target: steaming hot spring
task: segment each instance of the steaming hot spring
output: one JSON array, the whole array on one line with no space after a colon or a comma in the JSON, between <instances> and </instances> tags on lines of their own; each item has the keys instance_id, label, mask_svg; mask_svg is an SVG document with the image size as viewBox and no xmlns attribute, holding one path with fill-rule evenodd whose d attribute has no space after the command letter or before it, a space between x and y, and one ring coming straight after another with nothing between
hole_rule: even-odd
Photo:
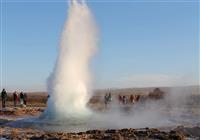
<instances>
[{"instance_id":1,"label":"steaming hot spring","mask_svg":"<svg viewBox=\"0 0 200 140\"><path fill-rule=\"evenodd\" d=\"M100 111L89 108L88 103L92 95L92 81L90 69L90 62L92 58L97 51L97 43L98 39L97 28L93 15L85 2L80 2L73 0L70 5L68 13L68 18L65 24L60 42L59 51L56 63L52 73L48 79L47 86L48 84L48 93L50 96L48 100L48 107L40 117L34 118L29 118L21 119L17 121L9 123L9 125L20 127L31 127L41 129L57 131L84 131L94 129L105 129L134 128L157 127L168 127L184 124L194 124L200 121L200 114L198 109L200 106L199 102L195 101L195 97L191 96L191 90L173 89L170 94L159 100L150 100L144 103L140 102L131 107L123 107L116 101L114 96L111 104L109 104L109 109ZM195 90L198 94L199 89ZM198 108L195 110L191 110L194 108Z\"/></svg>"}]
</instances>

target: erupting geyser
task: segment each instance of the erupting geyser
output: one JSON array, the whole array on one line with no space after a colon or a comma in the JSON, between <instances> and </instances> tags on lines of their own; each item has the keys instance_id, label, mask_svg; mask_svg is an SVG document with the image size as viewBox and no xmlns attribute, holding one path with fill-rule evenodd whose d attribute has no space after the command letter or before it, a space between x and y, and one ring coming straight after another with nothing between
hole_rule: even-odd
<instances>
[{"instance_id":1,"label":"erupting geyser","mask_svg":"<svg viewBox=\"0 0 200 140\"><path fill-rule=\"evenodd\" d=\"M84 1L80 2L73 0L71 3L69 8L68 19L65 25L62 35L59 49L59 53L57 59L53 72L50 76L48 82L48 92L50 96L48 103L48 107L45 113L45 117L52 117L57 119L74 118L86 116L90 114L90 112L87 107L88 100L91 96L91 78L90 74L89 65L91 58L96 51L97 39L96 27L95 22L90 10Z\"/></svg>"}]
</instances>

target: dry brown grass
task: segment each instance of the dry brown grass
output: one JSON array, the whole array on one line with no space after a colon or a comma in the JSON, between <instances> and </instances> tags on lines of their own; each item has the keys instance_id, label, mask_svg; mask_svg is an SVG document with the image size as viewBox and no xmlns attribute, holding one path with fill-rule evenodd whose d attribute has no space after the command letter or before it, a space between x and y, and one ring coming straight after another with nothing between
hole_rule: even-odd
<instances>
[{"instance_id":1,"label":"dry brown grass","mask_svg":"<svg viewBox=\"0 0 200 140\"><path fill-rule=\"evenodd\" d=\"M27 106L36 107L46 107L47 99L48 94L44 92L30 92L32 93L27 93ZM7 107L13 107L13 93L8 93L6 104ZM18 107L20 106L18 101L17 105ZM2 104L0 104L0 109L2 106ZM0 100L1 102L1 98Z\"/></svg>"},{"instance_id":2,"label":"dry brown grass","mask_svg":"<svg viewBox=\"0 0 200 140\"><path fill-rule=\"evenodd\" d=\"M12 139L13 139L17 138L20 133L19 129L15 128L12 128L11 133Z\"/></svg>"},{"instance_id":3,"label":"dry brown grass","mask_svg":"<svg viewBox=\"0 0 200 140\"><path fill-rule=\"evenodd\" d=\"M139 95L144 99L161 99L168 93L171 88L164 87L166 88L160 88L160 90L155 90L155 88L135 88L119 89L101 90L96 90L94 93L94 95L90 100L89 104L100 104L104 102L104 95L107 93L111 92L113 99L116 100L118 99L118 95L124 95L128 97L131 95ZM27 101L27 106L36 107L45 107L48 105L46 104L48 99L47 97L49 95L45 92L30 92L26 94L28 98ZM13 95L14 94L10 93L8 95L8 100L6 103L7 106L13 106ZM191 97L192 98L197 102L199 102L195 100L199 100L199 92ZM188 87L192 89L195 88L197 87ZM0 107L1 109L1 105L0 103Z\"/></svg>"},{"instance_id":4,"label":"dry brown grass","mask_svg":"<svg viewBox=\"0 0 200 140\"><path fill-rule=\"evenodd\" d=\"M47 99L48 94L44 92L33 92L31 93L27 93L27 106L32 107L45 107L47 106L47 102L48 98ZM104 95L109 91L105 90L96 90L94 96L90 99L89 104L89 106L100 106L104 105ZM113 97L113 100L117 100L119 94L122 95L130 96L131 94L143 96L148 96L148 92L142 92L142 90L130 91L129 89L127 90L112 90L111 93ZM9 107L13 107L13 94L11 93L8 94L8 99L6 103L6 106ZM16 106L20 107L19 101L17 104L19 104ZM0 107L1 109L1 105L0 103Z\"/></svg>"}]
</instances>

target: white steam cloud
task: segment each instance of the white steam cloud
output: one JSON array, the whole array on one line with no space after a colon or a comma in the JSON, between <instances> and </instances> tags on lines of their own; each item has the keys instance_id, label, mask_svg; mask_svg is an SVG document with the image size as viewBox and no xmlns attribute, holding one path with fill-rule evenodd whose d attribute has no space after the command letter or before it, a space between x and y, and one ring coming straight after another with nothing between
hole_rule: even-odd
<instances>
[{"instance_id":1,"label":"white steam cloud","mask_svg":"<svg viewBox=\"0 0 200 140\"><path fill-rule=\"evenodd\" d=\"M82 131L92 129L121 128L129 128L156 127L171 126L188 123L194 123L199 122L200 111L199 110L200 105L199 101L200 95L199 90L199 86L190 88L188 87L184 89L180 88L175 88L167 93L164 98L160 100L151 100L141 96L139 102L133 105L124 106L119 105L115 95L113 94L113 100L106 110L103 103L104 96L101 97L102 101L99 105L103 110L94 109L91 117L91 111L87 108L87 104L91 96L91 77L89 68L90 60L96 51L97 39L97 35L96 26L92 15L87 5L83 2L78 2L74 0L71 4L68 15L68 18L62 35L58 58L53 72L48 81L48 92L50 96L47 109L41 118L44 116L47 121L41 122L48 129L53 129L57 131L60 129L71 131ZM143 76L141 81L138 80L142 78L133 77L138 81L142 83L147 79L151 79L145 83L150 83L154 78L159 79L155 76ZM165 76L161 76L164 82L166 81L170 81L171 78ZM54 121L49 121L48 118L54 118ZM155 83L158 84L163 81L160 81Z\"/></svg>"},{"instance_id":2,"label":"white steam cloud","mask_svg":"<svg viewBox=\"0 0 200 140\"><path fill-rule=\"evenodd\" d=\"M55 66L54 70L50 77L48 81L48 92L50 96L48 103L48 107L46 111L49 117L62 118L71 118L90 114L90 112L86 106L91 95L91 77L89 67L90 59L94 54L96 50L97 40L97 34L96 25L92 15L88 7L84 2L80 2L73 0L69 8L68 15L68 20L67 20L62 34L58 57Z\"/></svg>"}]
</instances>

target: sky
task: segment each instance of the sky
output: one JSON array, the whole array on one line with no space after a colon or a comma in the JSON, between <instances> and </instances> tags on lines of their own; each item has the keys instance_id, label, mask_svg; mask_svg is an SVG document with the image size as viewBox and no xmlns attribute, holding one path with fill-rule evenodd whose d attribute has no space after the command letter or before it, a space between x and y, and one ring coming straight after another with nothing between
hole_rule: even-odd
<instances>
[{"instance_id":1,"label":"sky","mask_svg":"<svg viewBox=\"0 0 200 140\"><path fill-rule=\"evenodd\" d=\"M130 0L123 1L117 0L88 0L87 2L96 20L98 27L99 33L98 52L91 63L91 67L93 79L93 88L119 88L138 87L175 86L194 85L199 84L199 5L198 0L183 0L179 1L159 0L140 0L142 1ZM28 0L24 1L18 0L2 0L1 7L1 86L9 90L45 91L47 79L53 70L57 55L61 33L66 19L67 20L68 2L51 0L46 1L38 0Z\"/></svg>"}]
</instances>

